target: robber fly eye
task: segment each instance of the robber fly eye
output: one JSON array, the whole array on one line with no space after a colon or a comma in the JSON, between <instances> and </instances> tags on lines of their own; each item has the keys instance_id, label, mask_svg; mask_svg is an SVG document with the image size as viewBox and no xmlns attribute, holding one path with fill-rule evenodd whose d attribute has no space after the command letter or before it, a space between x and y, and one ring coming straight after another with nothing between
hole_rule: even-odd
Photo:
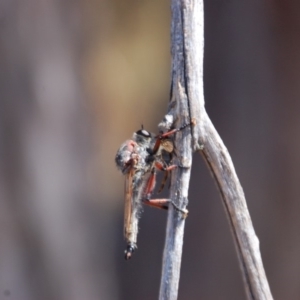
<instances>
[{"instance_id":1,"label":"robber fly eye","mask_svg":"<svg viewBox=\"0 0 300 300\"><path fill-rule=\"evenodd\" d=\"M139 130L135 133L138 135L142 135L144 137L151 137L151 134L147 131L143 129Z\"/></svg>"}]
</instances>

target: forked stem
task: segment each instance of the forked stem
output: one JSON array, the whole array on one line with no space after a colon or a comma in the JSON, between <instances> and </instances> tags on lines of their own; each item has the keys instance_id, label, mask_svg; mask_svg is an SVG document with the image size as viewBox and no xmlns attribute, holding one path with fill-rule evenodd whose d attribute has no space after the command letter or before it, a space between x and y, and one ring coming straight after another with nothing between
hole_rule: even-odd
<instances>
[{"instance_id":1,"label":"forked stem","mask_svg":"<svg viewBox=\"0 0 300 300\"><path fill-rule=\"evenodd\" d=\"M269 300L273 299L265 273L259 248L259 242L254 230L243 191L237 176L230 156L222 140L215 129L205 110L204 104L203 81L203 59L204 39L203 0L171 0L172 14L171 24L172 74L171 96L168 113L159 127L169 129L173 124L174 120L180 124L186 123L189 118L198 122L192 129L192 133L180 132L176 135L175 146L178 150L178 158L186 168L176 168L173 172L170 197L179 208L186 208L190 171L189 167L192 161L192 148L201 152L218 185L226 213L228 217L234 240L244 281L245 288L248 299L264 299ZM160 300L177 300L180 271L183 239L184 221L171 205L168 216L166 238L163 259L162 275L159 296Z\"/></svg>"}]
</instances>

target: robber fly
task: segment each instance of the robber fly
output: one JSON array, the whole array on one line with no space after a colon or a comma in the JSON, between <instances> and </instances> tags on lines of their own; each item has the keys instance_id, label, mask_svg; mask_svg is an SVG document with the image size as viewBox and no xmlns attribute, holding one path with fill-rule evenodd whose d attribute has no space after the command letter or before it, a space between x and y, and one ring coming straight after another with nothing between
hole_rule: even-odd
<instances>
[{"instance_id":1,"label":"robber fly","mask_svg":"<svg viewBox=\"0 0 300 300\"><path fill-rule=\"evenodd\" d=\"M127 247L125 251L125 260L130 259L137 246L138 223L142 208L142 203L156 208L167 209L170 202L179 210L186 214L186 211L181 210L172 202L168 199L151 199L152 194L156 183L156 171L161 170L166 172L165 181L168 173L178 166L166 162L165 156L174 154L174 146L173 142L170 138L171 135L186 128L190 123L177 129L173 129L165 133L155 136L142 128L134 133L132 139L123 143L117 152L115 159L117 167L125 176L125 197L124 220L124 236L127 243ZM161 189L165 183L163 182Z\"/></svg>"}]
</instances>

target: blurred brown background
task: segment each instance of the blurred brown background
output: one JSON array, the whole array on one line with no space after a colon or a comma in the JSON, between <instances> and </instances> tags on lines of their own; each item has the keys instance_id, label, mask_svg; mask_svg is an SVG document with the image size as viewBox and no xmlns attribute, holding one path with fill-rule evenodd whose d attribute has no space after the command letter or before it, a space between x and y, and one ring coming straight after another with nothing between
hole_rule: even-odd
<instances>
[{"instance_id":1,"label":"blurred brown background","mask_svg":"<svg viewBox=\"0 0 300 300\"><path fill-rule=\"evenodd\" d=\"M169 32L170 16L169 1L149 0L77 0L73 1L43 0L1 0L0 6L0 299L35 300L157 299L166 221L166 213L149 208L145 209L140 226L139 249L130 263L123 260L123 177L115 169L114 156L119 145L143 124L153 133L167 108L170 76ZM207 111L229 150L244 189L255 228L261 243L262 256L274 299L300 299L300 183L300 100L300 2L296 0L251 1L227 0L205 1L205 91ZM245 299L241 276L229 228L218 193L206 167L198 154L194 160L190 192L189 216L187 220L179 295L179 299Z\"/></svg>"}]
</instances>

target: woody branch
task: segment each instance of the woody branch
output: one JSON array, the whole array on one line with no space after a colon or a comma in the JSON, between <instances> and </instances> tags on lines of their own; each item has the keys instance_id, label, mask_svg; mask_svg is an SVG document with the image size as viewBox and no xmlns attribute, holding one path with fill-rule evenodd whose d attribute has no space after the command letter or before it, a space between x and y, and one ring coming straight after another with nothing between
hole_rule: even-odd
<instances>
[{"instance_id":1,"label":"woody branch","mask_svg":"<svg viewBox=\"0 0 300 300\"><path fill-rule=\"evenodd\" d=\"M180 208L186 205L192 155L192 149L201 153L218 186L228 219L236 249L248 299L273 299L265 273L259 247L259 241L255 233L247 206L244 193L227 149L208 116L204 106L203 77L204 33L203 23L204 25L203 0L171 0L172 14L171 34L172 64L172 76L171 97L168 112L159 127L168 129L175 120L180 125L190 119L196 120L196 125L192 127L190 134L179 133L176 137L175 144L179 151L179 159L184 168L177 169L173 174L170 197ZM171 208L168 215L166 239L163 260L162 274L159 299L177 299L183 239L184 220L180 218L177 212Z\"/></svg>"}]
</instances>

